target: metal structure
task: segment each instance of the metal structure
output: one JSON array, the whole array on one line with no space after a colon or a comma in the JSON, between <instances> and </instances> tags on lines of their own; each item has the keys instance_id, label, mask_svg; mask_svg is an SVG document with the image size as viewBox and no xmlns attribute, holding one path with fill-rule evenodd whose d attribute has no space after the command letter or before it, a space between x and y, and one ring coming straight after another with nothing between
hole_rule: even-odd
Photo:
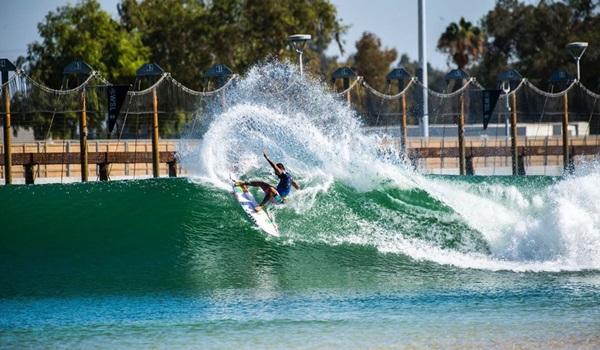
<instances>
[{"instance_id":1,"label":"metal structure","mask_svg":"<svg viewBox=\"0 0 600 350\"><path fill-rule=\"evenodd\" d=\"M80 93L80 108L81 110L79 122L80 155L81 177L82 182L88 181L89 168L88 167L88 137L87 114L86 90L84 86ZM69 76L74 75L77 80L77 85L79 85L84 76L88 76L93 73L93 70L86 62L79 60L69 63L63 70L63 75L66 79Z\"/></svg>"},{"instance_id":2,"label":"metal structure","mask_svg":"<svg viewBox=\"0 0 600 350\"><path fill-rule=\"evenodd\" d=\"M234 73L230 68L223 64L216 64L211 66L204 75L204 78L208 80L213 79L217 80L217 88L222 87Z\"/></svg>"},{"instance_id":3,"label":"metal structure","mask_svg":"<svg viewBox=\"0 0 600 350\"><path fill-rule=\"evenodd\" d=\"M571 42L573 43L569 43L566 47L570 54L575 58L577 67L577 80L580 81L580 60L586 50L588 46L588 42Z\"/></svg>"},{"instance_id":4,"label":"metal structure","mask_svg":"<svg viewBox=\"0 0 600 350\"><path fill-rule=\"evenodd\" d=\"M337 69L332 73L332 83L334 84L338 79L342 79L344 92L346 93L346 97L349 105L351 102L350 94L351 92L350 83L350 79L357 77L356 73L349 67L341 67Z\"/></svg>"},{"instance_id":5,"label":"metal structure","mask_svg":"<svg viewBox=\"0 0 600 350\"><path fill-rule=\"evenodd\" d=\"M459 99L459 114L457 119L458 133L459 169L459 175L466 175L467 171L465 140L465 130L464 126L465 122L465 98L464 93L461 93ZM454 82L453 90L456 91L462 88L465 83L470 77L461 69L454 69L445 76L446 83Z\"/></svg>"},{"instance_id":6,"label":"metal structure","mask_svg":"<svg viewBox=\"0 0 600 350\"><path fill-rule=\"evenodd\" d=\"M387 84L390 85L393 80L397 80L398 84L398 92L404 90L405 86L405 81L412 79L411 75L404 67L400 66L400 67L394 69L387 74L386 77ZM402 152L406 152L406 146L408 137L407 132L407 111L406 94L403 94L401 100L401 113L402 117L401 122L401 137L400 144Z\"/></svg>"},{"instance_id":7,"label":"metal structure","mask_svg":"<svg viewBox=\"0 0 600 350\"><path fill-rule=\"evenodd\" d=\"M331 77L336 86L334 95L344 99L351 95L358 111L363 112L365 132L385 135L380 141L387 146L405 148L406 160L419 169L432 173L493 174L525 174L525 169L533 175L558 174L572 170L578 164L600 154L599 93L583 85L565 71L556 71L549 79L560 88L544 91L512 69L499 74L496 89L502 87L504 92L500 97L507 106L495 112L498 122L488 131L479 131L480 108L485 104L480 97L487 89L457 69L445 76L448 81L461 80L463 84L455 84L441 92L427 88L431 114L430 137L426 140L421 137L420 113L418 108L423 87L416 77L399 66L387 74L387 87L385 92L375 89L348 67L340 67ZM33 130L33 134L22 133L17 146L12 148L12 160L4 161L9 154L0 154L0 166L14 164L12 176L33 183L35 169L38 177L78 177L79 167L72 167L86 157L91 178L95 163L99 180L108 180L108 165L115 165L115 176L136 176L139 172L152 175L157 163L168 163L170 177L177 173L177 157L163 153L176 150L167 139L190 131L174 123L198 113L198 107L217 102L227 87L234 85L237 76L223 65L215 65L202 77L216 80L221 77L229 77L228 83L212 91L196 91L186 87L154 64L146 65L139 70L137 89L128 92L128 108L121 127L127 131L125 138L132 137L131 130L136 130L135 142L121 145L121 135L116 142L98 139L104 129L99 123L109 102L97 98L111 84L89 66L81 62L70 65L63 70L71 76L78 75L86 80L70 89L55 90L33 80L23 71L18 70L3 80L3 92L10 90L9 101L0 100L1 115L12 106L13 131ZM48 137L54 116L69 113L83 116L84 110L90 120L90 135L89 150L81 152L70 147L71 140ZM147 139L138 145L139 115L150 134L141 138ZM509 139L504 139L502 128L504 116L509 120ZM162 132L163 140L158 140L158 116L166 126ZM136 116L135 125L126 126L127 114ZM87 103L78 107L78 99L85 90ZM281 97L287 98L289 91L276 86ZM10 174L5 171L0 174L6 181ZM377 110L377 119L368 117Z\"/></svg>"},{"instance_id":8,"label":"metal structure","mask_svg":"<svg viewBox=\"0 0 600 350\"><path fill-rule=\"evenodd\" d=\"M302 58L305 47L307 42L312 38L310 34L296 34L288 36L288 41L291 47L298 53L299 59L300 73L302 77L303 74L303 63Z\"/></svg>"},{"instance_id":9,"label":"metal structure","mask_svg":"<svg viewBox=\"0 0 600 350\"><path fill-rule=\"evenodd\" d=\"M146 77L156 77L161 75L165 72L164 71L158 64L152 63L148 63L143 65L136 71L136 76L137 78Z\"/></svg>"},{"instance_id":10,"label":"metal structure","mask_svg":"<svg viewBox=\"0 0 600 350\"><path fill-rule=\"evenodd\" d=\"M508 83L509 85L509 90L512 90L516 88L519 83L523 80L523 77L517 70L513 69L509 69L511 70L506 70L501 72L497 74L497 81L501 84Z\"/></svg>"},{"instance_id":11,"label":"metal structure","mask_svg":"<svg viewBox=\"0 0 600 350\"><path fill-rule=\"evenodd\" d=\"M6 59L0 59L0 69L2 81L2 98L4 99L5 109L3 124L4 149L5 179L5 184L12 184L12 169L11 131L10 94L8 80L10 70L15 72L16 68L10 60Z\"/></svg>"},{"instance_id":12,"label":"metal structure","mask_svg":"<svg viewBox=\"0 0 600 350\"><path fill-rule=\"evenodd\" d=\"M428 90L427 92L428 80L427 53L426 50L426 25L425 0L418 0L418 17L419 19L418 24L419 58L419 68L417 72L417 75L423 86L420 110L421 114L421 123L422 135L425 139L429 137L429 122L428 99Z\"/></svg>"},{"instance_id":13,"label":"metal structure","mask_svg":"<svg viewBox=\"0 0 600 350\"><path fill-rule=\"evenodd\" d=\"M499 80L506 99L506 105L507 109L510 113L510 129L511 153L512 175L514 176L519 175L520 171L519 166L519 161L517 143L517 107L516 94L511 92L517 88L518 84L522 81L522 77L518 71L513 69L502 72L497 75L498 80ZM507 137L508 135L508 126L509 116L507 113L506 121ZM512 100L512 107L509 101L509 96Z\"/></svg>"},{"instance_id":14,"label":"metal structure","mask_svg":"<svg viewBox=\"0 0 600 350\"><path fill-rule=\"evenodd\" d=\"M90 74L93 70L86 62L79 60L69 63L63 70L63 75L72 75L85 76Z\"/></svg>"},{"instance_id":15,"label":"metal structure","mask_svg":"<svg viewBox=\"0 0 600 350\"><path fill-rule=\"evenodd\" d=\"M159 152L158 148L159 138L158 111L158 101L156 88L152 88L152 95L153 115L152 124L152 153L153 173L153 177L159 177ZM139 68L136 73L136 79L147 78L154 78L164 75L164 70L160 66L154 63L148 63Z\"/></svg>"},{"instance_id":16,"label":"metal structure","mask_svg":"<svg viewBox=\"0 0 600 350\"><path fill-rule=\"evenodd\" d=\"M506 98L505 99L506 103L505 106L507 111L510 112L511 110L510 104L509 100L508 95L511 90L511 87L509 82L504 80L501 84L501 89L503 92ZM505 118L505 133L506 139L510 139L510 128L509 115L507 114Z\"/></svg>"},{"instance_id":17,"label":"metal structure","mask_svg":"<svg viewBox=\"0 0 600 350\"><path fill-rule=\"evenodd\" d=\"M564 94L563 97L562 130L562 139L563 161L563 170L566 172L572 173L573 169L572 163L572 159L569 148L569 132L568 128L569 124L569 105L568 94ZM573 82L574 78L564 70L560 69L555 71L551 74L550 81L553 85L557 85L560 90L564 90Z\"/></svg>"},{"instance_id":18,"label":"metal structure","mask_svg":"<svg viewBox=\"0 0 600 350\"><path fill-rule=\"evenodd\" d=\"M512 90L516 89L518 85L523 79L522 75L518 71L514 69L510 69L501 72L497 74L497 78L500 87L504 94L506 98L506 107L507 111L511 113L511 107L508 95ZM510 137L510 120L511 116L508 112L505 119L505 134L507 139L511 138Z\"/></svg>"},{"instance_id":19,"label":"metal structure","mask_svg":"<svg viewBox=\"0 0 600 350\"><path fill-rule=\"evenodd\" d=\"M560 84L562 85L561 90L566 85L570 83L574 80L574 77L572 76L566 71L562 69L560 69L553 72L550 77L550 81L553 85L556 84Z\"/></svg>"}]
</instances>

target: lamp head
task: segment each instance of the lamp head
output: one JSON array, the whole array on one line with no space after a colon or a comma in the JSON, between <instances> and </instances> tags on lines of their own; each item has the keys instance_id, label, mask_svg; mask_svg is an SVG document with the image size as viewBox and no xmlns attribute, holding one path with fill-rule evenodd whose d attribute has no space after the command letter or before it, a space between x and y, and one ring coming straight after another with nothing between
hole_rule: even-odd
<instances>
[{"instance_id":1,"label":"lamp head","mask_svg":"<svg viewBox=\"0 0 600 350\"><path fill-rule=\"evenodd\" d=\"M577 60L581 58L588 46L588 42L571 42L573 43L569 43L566 47L570 54Z\"/></svg>"},{"instance_id":2,"label":"lamp head","mask_svg":"<svg viewBox=\"0 0 600 350\"><path fill-rule=\"evenodd\" d=\"M296 52L301 53L303 52L305 46L307 41L311 40L311 38L312 38L310 34L296 34L288 36L288 41L290 45Z\"/></svg>"}]
</instances>

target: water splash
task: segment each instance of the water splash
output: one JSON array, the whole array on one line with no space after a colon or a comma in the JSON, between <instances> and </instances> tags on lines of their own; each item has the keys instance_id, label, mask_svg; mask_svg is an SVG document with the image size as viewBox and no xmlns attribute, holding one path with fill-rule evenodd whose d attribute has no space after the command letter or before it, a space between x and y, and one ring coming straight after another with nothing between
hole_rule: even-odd
<instances>
[{"instance_id":1,"label":"water splash","mask_svg":"<svg viewBox=\"0 0 600 350\"><path fill-rule=\"evenodd\" d=\"M311 77L300 77L294 66L271 61L255 67L198 120L203 126L199 135L190 135L201 140L199 144L182 149L182 163L195 179L226 189L228 174L232 172L244 177L255 176L267 179L270 174L261 156L262 149L268 149L273 159L283 162L301 181L304 189L298 192L289 207L297 214L287 222L286 242L292 244L299 241L370 245L382 252L404 254L418 260L425 260L467 268L478 268L495 270L540 271L600 269L600 189L593 184L600 183L600 167L593 167L584 174L539 188L520 188L514 185L499 183L477 183L425 177L415 173L405 164L403 155L391 150L382 150L380 138L363 133L359 116L325 86ZM433 212L420 204L413 210L384 207L381 202L359 204L359 208L352 208L345 202L317 203L319 197L332 191L335 183L343 183L359 193L401 191L424 195L427 203L440 202ZM311 224L333 216L335 224L322 226ZM482 250L477 239L483 239L488 248ZM360 209L373 214L365 219ZM300 216L310 216L312 223L305 221ZM479 238L463 232L475 231ZM305 223L311 230L304 228L297 223Z\"/></svg>"}]
</instances>

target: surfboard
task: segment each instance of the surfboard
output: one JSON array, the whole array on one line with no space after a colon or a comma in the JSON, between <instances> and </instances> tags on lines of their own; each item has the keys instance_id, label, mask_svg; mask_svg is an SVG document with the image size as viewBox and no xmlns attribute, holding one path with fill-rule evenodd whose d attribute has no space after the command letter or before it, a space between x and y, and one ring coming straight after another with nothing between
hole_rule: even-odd
<instances>
[{"instance_id":1,"label":"surfboard","mask_svg":"<svg viewBox=\"0 0 600 350\"><path fill-rule=\"evenodd\" d=\"M248 190L246 187L235 186L235 183L232 183L233 194L240 205L254 226L261 230L268 235L275 236L280 236L279 231L277 226L271 216L267 213L266 208L256 213L255 208L258 204L253 195Z\"/></svg>"}]
</instances>

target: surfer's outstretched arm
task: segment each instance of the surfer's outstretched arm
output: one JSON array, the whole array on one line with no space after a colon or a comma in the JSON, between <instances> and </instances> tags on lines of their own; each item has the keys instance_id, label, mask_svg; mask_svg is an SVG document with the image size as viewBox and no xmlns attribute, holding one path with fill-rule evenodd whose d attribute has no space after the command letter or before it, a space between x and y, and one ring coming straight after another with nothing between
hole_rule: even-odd
<instances>
[{"instance_id":1,"label":"surfer's outstretched arm","mask_svg":"<svg viewBox=\"0 0 600 350\"><path fill-rule=\"evenodd\" d=\"M268 156L266 150L263 150L263 155L268 162L274 170L277 176L281 175L283 173L282 169L279 168Z\"/></svg>"},{"instance_id":2,"label":"surfer's outstretched arm","mask_svg":"<svg viewBox=\"0 0 600 350\"><path fill-rule=\"evenodd\" d=\"M292 185L296 190L300 190L300 187L298 183L294 180L292 180Z\"/></svg>"}]
</instances>

